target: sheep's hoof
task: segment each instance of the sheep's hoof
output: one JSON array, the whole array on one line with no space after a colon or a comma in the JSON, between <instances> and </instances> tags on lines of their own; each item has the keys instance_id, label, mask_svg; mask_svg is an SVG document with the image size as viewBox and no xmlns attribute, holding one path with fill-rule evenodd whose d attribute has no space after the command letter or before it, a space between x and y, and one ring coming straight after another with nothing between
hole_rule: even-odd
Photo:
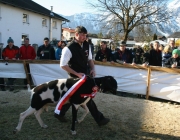
<instances>
[{"instance_id":1,"label":"sheep's hoof","mask_svg":"<svg viewBox=\"0 0 180 140\"><path fill-rule=\"evenodd\" d=\"M15 134L19 131L16 129L14 131L13 129L13 134Z\"/></svg>"},{"instance_id":2,"label":"sheep's hoof","mask_svg":"<svg viewBox=\"0 0 180 140\"><path fill-rule=\"evenodd\" d=\"M73 131L71 130L72 135L76 135L76 131L75 130Z\"/></svg>"},{"instance_id":3,"label":"sheep's hoof","mask_svg":"<svg viewBox=\"0 0 180 140\"><path fill-rule=\"evenodd\" d=\"M42 127L43 128L47 128L48 126L44 124Z\"/></svg>"}]
</instances>

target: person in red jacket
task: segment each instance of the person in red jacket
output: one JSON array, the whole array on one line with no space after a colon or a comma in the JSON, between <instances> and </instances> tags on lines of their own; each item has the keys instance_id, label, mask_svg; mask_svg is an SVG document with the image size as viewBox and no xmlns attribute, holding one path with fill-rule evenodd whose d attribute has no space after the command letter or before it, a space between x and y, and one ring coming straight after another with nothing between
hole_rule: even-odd
<instances>
[{"instance_id":1,"label":"person in red jacket","mask_svg":"<svg viewBox=\"0 0 180 140\"><path fill-rule=\"evenodd\" d=\"M19 47L15 46L14 43L13 39L10 37L9 38L7 41L8 45L3 49L2 54L3 59L8 60L15 60L19 59ZM8 80L7 84L10 88L8 89L11 91L15 90L14 89L13 85L15 78L8 78ZM2 90L6 90L3 88L5 88L4 83L4 79L2 78L0 78L0 83L2 84L1 87Z\"/></svg>"},{"instance_id":2,"label":"person in red jacket","mask_svg":"<svg viewBox=\"0 0 180 140\"><path fill-rule=\"evenodd\" d=\"M25 60L34 60L36 56L35 50L34 49L29 43L29 38L25 38L24 43L25 44L20 47L20 59Z\"/></svg>"},{"instance_id":3,"label":"person in red jacket","mask_svg":"<svg viewBox=\"0 0 180 140\"><path fill-rule=\"evenodd\" d=\"M23 60L34 60L36 57L36 53L34 49L29 43L29 38L25 38L24 43L20 48L20 59ZM24 79L24 86L25 84L24 88L27 88L26 84L27 86L27 79ZM29 64L25 65L27 66L28 73L30 71L29 68Z\"/></svg>"}]
</instances>

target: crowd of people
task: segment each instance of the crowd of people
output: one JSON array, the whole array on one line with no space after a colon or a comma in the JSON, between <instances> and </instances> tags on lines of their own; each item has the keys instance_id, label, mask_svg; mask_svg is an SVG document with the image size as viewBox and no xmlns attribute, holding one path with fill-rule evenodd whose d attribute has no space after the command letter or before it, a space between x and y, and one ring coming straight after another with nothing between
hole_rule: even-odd
<instances>
[{"instance_id":1,"label":"crowd of people","mask_svg":"<svg viewBox=\"0 0 180 140\"><path fill-rule=\"evenodd\" d=\"M130 49L126 48L126 42L124 41L120 42L119 47L114 50L116 51L112 51L110 46L109 48L108 43L109 42L103 41L101 41L100 44L99 50L97 51L95 55L94 54L94 45L91 40L87 37L89 36L87 34L85 39L84 44L88 44L90 48L90 51L93 59L93 56L96 61L106 62L110 62L112 63L116 62L124 64L130 64L134 65L139 64L143 66L151 65L154 66L173 67L171 68L178 67L180 64L179 60L180 56L180 52L175 45L175 41L174 40L170 40L169 44L165 46L165 47L158 42L156 41L152 44L149 45L151 46L144 46L143 48L139 46L137 46L132 49ZM43 45L39 46L36 53L34 47L29 44L29 38L24 38L24 43L20 48L14 45L14 41L10 36L7 42L7 46L3 49L2 54L2 58L5 60L33 60L37 58L41 60L61 60L62 52L63 48L72 42L72 41L68 43L65 41L60 41L58 44L56 49L50 45L49 40L49 38L45 37L44 40ZM14 91L13 83L14 85L15 78L8 78L6 84L10 91ZM1 77L0 80L0 84L1 90L5 91L5 82L3 77ZM27 82L26 78L24 81L24 88L26 88ZM88 63L87 66L87 72L90 68L89 64ZM29 72L29 67L27 64L27 66ZM73 65L73 61L72 64L70 65Z\"/></svg>"},{"instance_id":2,"label":"crowd of people","mask_svg":"<svg viewBox=\"0 0 180 140\"><path fill-rule=\"evenodd\" d=\"M110 62L112 63L117 62L123 64L130 64L134 65L138 64L146 67L147 65L156 66L169 67L174 68L179 66L180 50L175 46L175 42L174 40L170 40L169 44L165 46L164 46L157 41L156 41L152 44L149 45L151 46L144 46L143 48L139 46L136 46L132 49L127 49L126 47L126 43L127 42L123 41L119 44L119 48L117 48L115 52L112 52L112 50L108 48L107 44L105 41L101 41L100 45L100 49L97 52L95 58L96 61L106 62Z\"/></svg>"}]
</instances>

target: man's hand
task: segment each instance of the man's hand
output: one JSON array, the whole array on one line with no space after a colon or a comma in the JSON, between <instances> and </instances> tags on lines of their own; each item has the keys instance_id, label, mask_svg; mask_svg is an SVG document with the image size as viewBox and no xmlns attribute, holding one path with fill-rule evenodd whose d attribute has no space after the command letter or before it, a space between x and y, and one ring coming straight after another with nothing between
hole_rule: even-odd
<instances>
[{"instance_id":1,"label":"man's hand","mask_svg":"<svg viewBox=\"0 0 180 140\"><path fill-rule=\"evenodd\" d=\"M174 68L178 66L174 64L173 64L172 63L171 68Z\"/></svg>"},{"instance_id":2,"label":"man's hand","mask_svg":"<svg viewBox=\"0 0 180 140\"><path fill-rule=\"evenodd\" d=\"M5 60L8 60L10 58L6 57L5 56Z\"/></svg>"},{"instance_id":3,"label":"man's hand","mask_svg":"<svg viewBox=\"0 0 180 140\"><path fill-rule=\"evenodd\" d=\"M91 76L94 77L95 77L96 73L95 74L95 70L91 70L90 73Z\"/></svg>"},{"instance_id":4,"label":"man's hand","mask_svg":"<svg viewBox=\"0 0 180 140\"><path fill-rule=\"evenodd\" d=\"M82 73L77 73L76 76L79 76L77 77L81 78L86 74Z\"/></svg>"}]
</instances>

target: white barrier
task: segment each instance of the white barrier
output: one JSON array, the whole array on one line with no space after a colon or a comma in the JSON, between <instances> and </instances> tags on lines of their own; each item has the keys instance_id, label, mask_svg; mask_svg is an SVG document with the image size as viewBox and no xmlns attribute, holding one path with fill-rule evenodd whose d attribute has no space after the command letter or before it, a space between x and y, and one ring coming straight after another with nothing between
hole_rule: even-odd
<instances>
[{"instance_id":1,"label":"white barrier","mask_svg":"<svg viewBox=\"0 0 180 140\"><path fill-rule=\"evenodd\" d=\"M5 78L26 78L26 74L25 72L23 63L9 63L3 62L5 63L0 62L0 77Z\"/></svg>"},{"instance_id":2,"label":"white barrier","mask_svg":"<svg viewBox=\"0 0 180 140\"><path fill-rule=\"evenodd\" d=\"M146 95L147 85L147 76L148 74L146 69L139 69L120 67L115 67L103 65L95 65L96 75L96 77L98 77L110 75L114 77L117 81L118 85L118 91L124 91L129 93ZM180 77L178 73L177 74L164 72L160 71L151 71L150 82L150 88L149 96L175 101L180 102ZM31 63L29 64L30 68L30 72L34 83L36 85L56 79L60 79L68 77L67 73L62 69L60 68L59 64L37 64ZM9 78L25 78L26 76L24 69L24 67L22 63L8 63L8 65L5 65L5 63L0 62L0 77Z\"/></svg>"}]
</instances>

